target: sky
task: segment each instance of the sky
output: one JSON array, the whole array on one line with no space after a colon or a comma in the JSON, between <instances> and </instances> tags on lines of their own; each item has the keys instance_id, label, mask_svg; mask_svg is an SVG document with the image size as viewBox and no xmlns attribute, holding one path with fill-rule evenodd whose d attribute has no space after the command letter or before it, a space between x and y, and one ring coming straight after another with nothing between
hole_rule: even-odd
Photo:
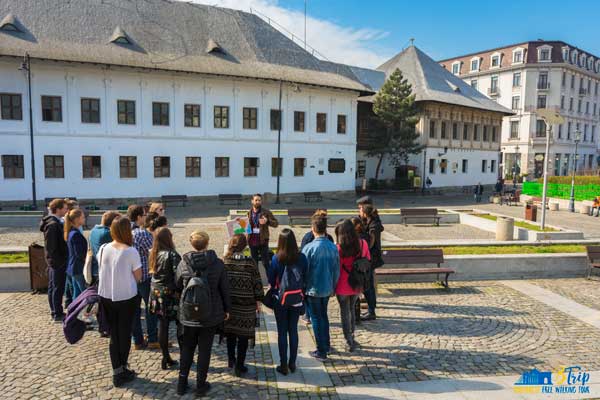
<instances>
[{"instance_id":1,"label":"sky","mask_svg":"<svg viewBox=\"0 0 600 400\"><path fill-rule=\"evenodd\" d=\"M330 61L372 68L377 67L407 46L411 37L415 45L437 60L524 41L541 39L548 40L561 40L600 57L600 32L597 27L598 20L591 17L600 15L600 1L596 0L542 0L505 0L499 1L445 0L307 0L307 43ZM288 31L299 37L304 38L304 0L191 0L198 3L216 5L248 11L252 8L272 19Z\"/></svg>"}]
</instances>

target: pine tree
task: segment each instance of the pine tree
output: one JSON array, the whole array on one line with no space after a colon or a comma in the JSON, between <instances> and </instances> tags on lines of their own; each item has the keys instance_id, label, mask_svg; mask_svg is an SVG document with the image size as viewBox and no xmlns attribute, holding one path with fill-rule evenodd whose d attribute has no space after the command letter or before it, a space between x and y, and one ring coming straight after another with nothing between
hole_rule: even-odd
<instances>
[{"instance_id":1,"label":"pine tree","mask_svg":"<svg viewBox=\"0 0 600 400\"><path fill-rule=\"evenodd\" d=\"M396 69L388 78L375 96L373 107L375 117L372 124L373 129L371 139L372 147L366 155L378 157L375 179L378 179L380 168L384 157L388 155L392 164L397 167L408 163L409 155L421 152L423 147L419 144L419 135L416 131L416 125L419 120L419 111L415 101L415 96L412 92L412 87L403 76L400 70Z\"/></svg>"}]
</instances>

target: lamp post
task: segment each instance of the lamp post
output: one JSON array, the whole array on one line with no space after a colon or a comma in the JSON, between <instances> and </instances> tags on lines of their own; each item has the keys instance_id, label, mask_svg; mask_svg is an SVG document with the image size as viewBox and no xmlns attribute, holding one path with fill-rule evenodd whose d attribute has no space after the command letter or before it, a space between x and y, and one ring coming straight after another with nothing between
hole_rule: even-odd
<instances>
[{"instance_id":1,"label":"lamp post","mask_svg":"<svg viewBox=\"0 0 600 400\"><path fill-rule=\"evenodd\" d=\"M572 177L570 197L569 204L569 212L575 212L575 177L577 168L578 148L578 144L581 138L581 134L579 131L575 131L575 154L573 160L573 166Z\"/></svg>"},{"instance_id":2,"label":"lamp post","mask_svg":"<svg viewBox=\"0 0 600 400\"><path fill-rule=\"evenodd\" d=\"M425 183L426 177L425 179L426 173L426 159L427 161L426 152L426 147L423 147L423 162L422 181L422 195L426 194L425 193Z\"/></svg>"},{"instance_id":3,"label":"lamp post","mask_svg":"<svg viewBox=\"0 0 600 400\"><path fill-rule=\"evenodd\" d=\"M275 204L280 204L280 177L282 172L280 167L281 161L281 130L283 122L282 113L282 82L280 79L279 86L279 101L278 105L279 119L278 131L277 148L277 156L276 167L277 173L276 182L276 197Z\"/></svg>"},{"instance_id":4,"label":"lamp post","mask_svg":"<svg viewBox=\"0 0 600 400\"><path fill-rule=\"evenodd\" d=\"M28 53L26 53L19 69L26 73L28 89L29 117L30 148L31 169L32 185L32 204L31 206L32 210L37 210L36 182L35 175L35 163L34 142L33 127L32 104L31 73L31 69L30 58Z\"/></svg>"}]
</instances>

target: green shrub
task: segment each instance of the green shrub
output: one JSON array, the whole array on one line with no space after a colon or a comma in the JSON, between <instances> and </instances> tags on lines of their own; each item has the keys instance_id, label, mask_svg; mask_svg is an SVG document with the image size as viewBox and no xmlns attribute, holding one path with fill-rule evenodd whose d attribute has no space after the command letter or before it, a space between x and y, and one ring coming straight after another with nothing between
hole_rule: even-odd
<instances>
[{"instance_id":1,"label":"green shrub","mask_svg":"<svg viewBox=\"0 0 600 400\"><path fill-rule=\"evenodd\" d=\"M575 185L600 185L600 176L575 176ZM572 177L570 176L548 176L548 183L559 184L564 184L571 185ZM543 178L537 179L537 183L543 183Z\"/></svg>"},{"instance_id":2,"label":"green shrub","mask_svg":"<svg viewBox=\"0 0 600 400\"><path fill-rule=\"evenodd\" d=\"M579 201L588 200L593 200L595 197L600 196L600 182L597 184L576 184L575 189L575 200ZM548 187L547 196L555 198L566 199L570 198L571 187L570 180L568 184L548 183ZM534 182L523 182L523 189L522 193L528 195L536 197L542 197L543 185L542 183Z\"/></svg>"}]
</instances>

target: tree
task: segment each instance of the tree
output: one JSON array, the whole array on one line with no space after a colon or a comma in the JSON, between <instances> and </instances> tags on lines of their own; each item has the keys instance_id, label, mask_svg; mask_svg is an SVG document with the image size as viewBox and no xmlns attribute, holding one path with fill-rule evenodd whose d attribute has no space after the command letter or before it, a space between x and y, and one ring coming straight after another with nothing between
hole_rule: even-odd
<instances>
[{"instance_id":1,"label":"tree","mask_svg":"<svg viewBox=\"0 0 600 400\"><path fill-rule=\"evenodd\" d=\"M416 131L416 125L419 120L419 111L415 101L415 96L412 92L412 87L403 76L400 70L396 69L388 78L375 97L373 105L373 111L375 115L371 124L372 128L370 143L372 143L371 149L367 152L368 156L378 156L375 179L378 179L381 165L384 157L388 155L392 164L397 167L408 163L409 155L421 152L422 148L419 142L419 135Z\"/></svg>"}]
</instances>

